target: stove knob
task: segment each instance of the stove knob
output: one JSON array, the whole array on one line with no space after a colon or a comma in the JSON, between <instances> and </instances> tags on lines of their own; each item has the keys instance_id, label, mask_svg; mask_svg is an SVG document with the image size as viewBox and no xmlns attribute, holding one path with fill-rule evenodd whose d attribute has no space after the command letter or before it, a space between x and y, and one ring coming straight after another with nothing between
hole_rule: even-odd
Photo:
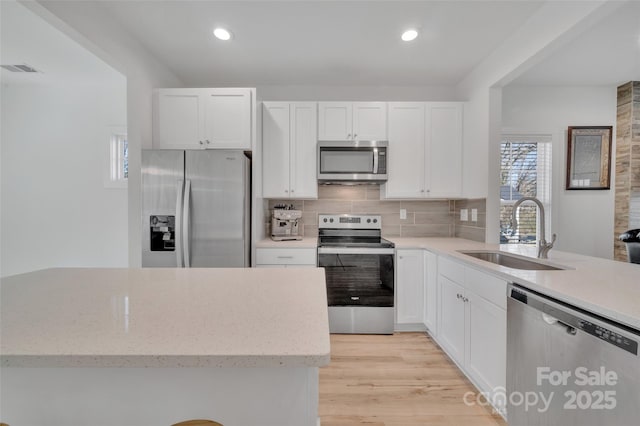
<instances>
[{"instance_id":1,"label":"stove knob","mask_svg":"<svg viewBox=\"0 0 640 426\"><path fill-rule=\"evenodd\" d=\"M334 221L334 220L332 217L330 220L330 223L333 223Z\"/></svg>"},{"instance_id":2,"label":"stove knob","mask_svg":"<svg viewBox=\"0 0 640 426\"><path fill-rule=\"evenodd\" d=\"M367 219L367 223L371 223L371 219L369 219L371 218Z\"/></svg>"},{"instance_id":3,"label":"stove knob","mask_svg":"<svg viewBox=\"0 0 640 426\"><path fill-rule=\"evenodd\" d=\"M327 218L324 218L323 221L325 224L327 222Z\"/></svg>"},{"instance_id":4,"label":"stove knob","mask_svg":"<svg viewBox=\"0 0 640 426\"><path fill-rule=\"evenodd\" d=\"M373 223L377 223L377 219L373 219Z\"/></svg>"}]
</instances>

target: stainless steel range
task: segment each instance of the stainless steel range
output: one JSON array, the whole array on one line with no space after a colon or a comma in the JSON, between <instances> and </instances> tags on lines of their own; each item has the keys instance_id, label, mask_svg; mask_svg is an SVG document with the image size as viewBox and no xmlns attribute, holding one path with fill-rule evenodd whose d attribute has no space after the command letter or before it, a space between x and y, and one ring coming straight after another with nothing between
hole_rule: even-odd
<instances>
[{"instance_id":1,"label":"stainless steel range","mask_svg":"<svg viewBox=\"0 0 640 426\"><path fill-rule=\"evenodd\" d=\"M331 333L384 334L392 334L394 329L394 243L381 238L381 215L333 215L319 214L318 266L325 268L329 311L329 327Z\"/></svg>"}]
</instances>

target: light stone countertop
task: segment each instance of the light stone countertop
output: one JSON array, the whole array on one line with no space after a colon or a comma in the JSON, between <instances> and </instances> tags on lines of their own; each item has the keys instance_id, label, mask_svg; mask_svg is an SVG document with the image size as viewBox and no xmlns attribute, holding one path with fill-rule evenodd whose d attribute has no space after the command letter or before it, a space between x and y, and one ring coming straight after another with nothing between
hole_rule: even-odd
<instances>
[{"instance_id":1,"label":"light stone countertop","mask_svg":"<svg viewBox=\"0 0 640 426\"><path fill-rule=\"evenodd\" d=\"M61 268L44 270L3 278L1 282L0 331L0 362L3 367L316 367L328 364L330 357L327 299L323 269L197 269L156 268L140 269Z\"/></svg>"},{"instance_id":2,"label":"light stone countertop","mask_svg":"<svg viewBox=\"0 0 640 426\"><path fill-rule=\"evenodd\" d=\"M396 244L396 249L408 249L412 248L425 249L463 262L470 266L500 276L505 279L557 299L622 323L640 330L640 265L575 254L552 249L548 255L549 259L542 262L571 269L555 271L541 271L519 270L505 267L471 257L458 252L458 250L499 250L535 258L537 253L536 246L486 244L458 238L411 238L385 237Z\"/></svg>"},{"instance_id":3,"label":"light stone countertop","mask_svg":"<svg viewBox=\"0 0 640 426\"><path fill-rule=\"evenodd\" d=\"M303 239L298 241L275 241L270 238L263 239L256 242L256 248L313 248L313 249L317 248L317 236L312 237L303 237Z\"/></svg>"}]
</instances>

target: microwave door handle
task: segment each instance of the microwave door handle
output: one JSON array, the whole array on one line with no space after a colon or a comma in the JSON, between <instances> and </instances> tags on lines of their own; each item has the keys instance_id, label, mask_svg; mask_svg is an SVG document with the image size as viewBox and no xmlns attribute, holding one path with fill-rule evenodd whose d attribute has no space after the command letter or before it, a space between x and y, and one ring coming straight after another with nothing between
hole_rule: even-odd
<instances>
[{"instance_id":1,"label":"microwave door handle","mask_svg":"<svg viewBox=\"0 0 640 426\"><path fill-rule=\"evenodd\" d=\"M378 172L379 155L379 151L376 149L374 150L373 163L373 174L377 174Z\"/></svg>"}]
</instances>

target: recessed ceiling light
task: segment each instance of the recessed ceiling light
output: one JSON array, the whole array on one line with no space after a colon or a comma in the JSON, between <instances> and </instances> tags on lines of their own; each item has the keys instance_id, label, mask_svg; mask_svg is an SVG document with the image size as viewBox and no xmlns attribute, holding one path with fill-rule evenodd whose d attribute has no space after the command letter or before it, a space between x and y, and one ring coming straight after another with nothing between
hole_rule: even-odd
<instances>
[{"instance_id":1,"label":"recessed ceiling light","mask_svg":"<svg viewBox=\"0 0 640 426\"><path fill-rule=\"evenodd\" d=\"M413 29L409 29L409 30L404 31L401 37L402 40L405 41L411 41L417 38L418 34L417 30Z\"/></svg>"},{"instance_id":2,"label":"recessed ceiling light","mask_svg":"<svg viewBox=\"0 0 640 426\"><path fill-rule=\"evenodd\" d=\"M231 39L231 33L227 30L223 28L215 28L213 32L216 38L226 41Z\"/></svg>"}]
</instances>

